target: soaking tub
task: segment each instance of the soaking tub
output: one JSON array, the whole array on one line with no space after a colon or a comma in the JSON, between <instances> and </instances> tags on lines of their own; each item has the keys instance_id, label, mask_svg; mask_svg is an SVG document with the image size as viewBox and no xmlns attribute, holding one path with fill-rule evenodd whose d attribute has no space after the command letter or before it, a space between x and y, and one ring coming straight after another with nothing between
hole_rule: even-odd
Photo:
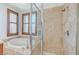
<instances>
[{"instance_id":1,"label":"soaking tub","mask_svg":"<svg viewBox=\"0 0 79 59\"><path fill-rule=\"evenodd\" d=\"M8 50L12 50L20 53L21 54L29 54L27 55L31 54L30 45L30 39L26 38L14 38L16 39L12 39L10 40L6 43L7 47ZM32 48L36 48L35 47L40 41L41 40L33 39L32 42Z\"/></svg>"},{"instance_id":2,"label":"soaking tub","mask_svg":"<svg viewBox=\"0 0 79 59\"><path fill-rule=\"evenodd\" d=\"M7 42L7 43L9 47L20 48L26 48L27 49L28 48L29 50L29 40L25 38L17 38L13 39Z\"/></svg>"}]
</instances>

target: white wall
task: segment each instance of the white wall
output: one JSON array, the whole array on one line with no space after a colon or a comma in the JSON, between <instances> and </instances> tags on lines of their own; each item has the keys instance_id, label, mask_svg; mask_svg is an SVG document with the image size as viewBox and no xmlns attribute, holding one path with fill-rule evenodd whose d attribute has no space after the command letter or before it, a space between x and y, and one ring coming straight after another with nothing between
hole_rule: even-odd
<instances>
[{"instance_id":1,"label":"white wall","mask_svg":"<svg viewBox=\"0 0 79 59\"><path fill-rule=\"evenodd\" d=\"M6 38L6 33L5 29L7 29L5 25L6 25L5 21L6 22L7 13L6 15L6 9L5 5L1 4L0 5L0 39L4 38L5 36ZM5 33L5 34L4 35L4 33Z\"/></svg>"},{"instance_id":2,"label":"white wall","mask_svg":"<svg viewBox=\"0 0 79 59\"><path fill-rule=\"evenodd\" d=\"M5 4L0 4L0 39L6 39L6 38L9 38L7 37L7 8L11 9L10 9L20 13L19 15L21 16L21 13L19 12L19 10L16 9L11 7L11 6ZM22 19L19 17L19 20ZM19 27L21 27L19 26ZM19 31L21 31L19 30ZM20 28L19 28L20 29Z\"/></svg>"}]
</instances>

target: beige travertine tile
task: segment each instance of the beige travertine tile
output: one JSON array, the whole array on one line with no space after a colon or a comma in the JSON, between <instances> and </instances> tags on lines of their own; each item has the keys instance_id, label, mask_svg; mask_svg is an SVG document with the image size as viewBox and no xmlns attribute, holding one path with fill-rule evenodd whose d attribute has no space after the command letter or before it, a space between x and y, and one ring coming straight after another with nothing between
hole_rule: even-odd
<instances>
[{"instance_id":1,"label":"beige travertine tile","mask_svg":"<svg viewBox=\"0 0 79 59\"><path fill-rule=\"evenodd\" d=\"M45 25L45 32L44 45L44 51L46 51L53 54L53 53L56 54L63 54L64 53L63 50L63 14L61 10L62 10L62 7L56 7L54 8L46 9L44 13Z\"/></svg>"}]
</instances>

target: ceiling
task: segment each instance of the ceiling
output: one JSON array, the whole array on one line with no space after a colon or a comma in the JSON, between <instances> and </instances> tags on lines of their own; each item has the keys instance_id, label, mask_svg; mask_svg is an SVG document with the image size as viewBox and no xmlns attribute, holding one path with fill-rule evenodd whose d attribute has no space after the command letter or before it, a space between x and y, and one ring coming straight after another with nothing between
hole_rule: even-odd
<instances>
[{"instance_id":1,"label":"ceiling","mask_svg":"<svg viewBox=\"0 0 79 59\"><path fill-rule=\"evenodd\" d=\"M45 10L47 8L51 8L64 5L64 3L45 3L44 6Z\"/></svg>"},{"instance_id":2,"label":"ceiling","mask_svg":"<svg viewBox=\"0 0 79 59\"><path fill-rule=\"evenodd\" d=\"M21 11L29 11L30 9L30 3L8 3L8 5L9 5L20 10ZM49 8L50 8L58 6L62 6L64 4L62 3L44 3L44 9ZM40 5L38 2L37 5Z\"/></svg>"}]
</instances>

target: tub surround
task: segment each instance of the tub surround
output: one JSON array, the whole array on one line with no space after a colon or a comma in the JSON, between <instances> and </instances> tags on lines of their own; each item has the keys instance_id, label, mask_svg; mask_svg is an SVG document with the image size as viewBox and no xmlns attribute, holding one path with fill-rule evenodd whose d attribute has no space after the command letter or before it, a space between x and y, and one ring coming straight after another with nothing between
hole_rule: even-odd
<instances>
[{"instance_id":1,"label":"tub surround","mask_svg":"<svg viewBox=\"0 0 79 59\"><path fill-rule=\"evenodd\" d=\"M9 47L8 46L6 42L4 45L4 55L30 55L31 53L32 52L28 49L29 50L25 49L20 49Z\"/></svg>"},{"instance_id":2,"label":"tub surround","mask_svg":"<svg viewBox=\"0 0 79 59\"><path fill-rule=\"evenodd\" d=\"M26 39L28 39L29 42L29 38L26 38L26 37L18 37L18 38L14 38L14 39L9 40L4 43L4 55L8 54L8 55L19 55L19 54L22 54L22 55L30 55L31 54L30 45L29 45L30 43L28 42L28 44L27 44L27 42L25 42ZM34 50L36 47L39 47L40 48L38 45L40 44L40 40L38 40L37 38L35 38L32 40L32 49ZM28 49L26 45L25 46L26 48L22 48L22 45L17 45L20 44L22 42L23 43L23 42L27 44L28 45ZM37 51L34 51L35 54ZM24 39L24 41L21 41L22 40ZM38 49L38 52L39 52L39 49ZM18 39L18 41L16 41ZM16 42L14 42L15 40ZM19 43L17 44L17 43ZM20 41L19 41L20 40ZM27 49L26 48L27 48ZM19 51L18 51L19 50Z\"/></svg>"},{"instance_id":3,"label":"tub surround","mask_svg":"<svg viewBox=\"0 0 79 59\"><path fill-rule=\"evenodd\" d=\"M21 47L17 45L16 45L17 44L17 42L14 42L15 40L18 39L18 40L21 39L22 40L22 38L15 38L8 41L4 43L4 55L30 55L31 54L31 52L29 48L27 49L22 47L22 44ZM18 41L18 44L22 42L20 42ZM14 41L12 42L12 40ZM24 39L25 40L25 39ZM10 41L11 41L11 42ZM25 42L25 41L24 42ZM27 42L26 42L27 43ZM14 44L15 43L15 44Z\"/></svg>"}]
</instances>

